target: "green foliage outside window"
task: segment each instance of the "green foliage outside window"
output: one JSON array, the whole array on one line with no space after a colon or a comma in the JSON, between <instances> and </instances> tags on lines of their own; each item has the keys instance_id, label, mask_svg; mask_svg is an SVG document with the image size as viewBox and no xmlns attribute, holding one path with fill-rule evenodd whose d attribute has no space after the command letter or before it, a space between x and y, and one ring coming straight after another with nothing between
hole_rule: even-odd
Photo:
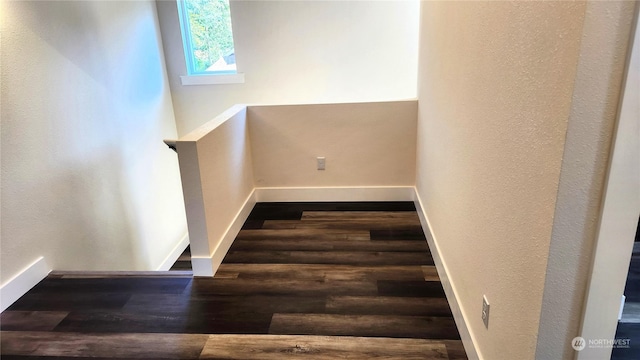
<instances>
[{"instance_id":1,"label":"green foliage outside window","mask_svg":"<svg viewBox=\"0 0 640 360\"><path fill-rule=\"evenodd\" d=\"M188 14L191 36L194 66L196 72L204 72L214 64L222 59L226 60L226 64L235 63L234 50L229 4L229 0L183 0Z\"/></svg>"}]
</instances>

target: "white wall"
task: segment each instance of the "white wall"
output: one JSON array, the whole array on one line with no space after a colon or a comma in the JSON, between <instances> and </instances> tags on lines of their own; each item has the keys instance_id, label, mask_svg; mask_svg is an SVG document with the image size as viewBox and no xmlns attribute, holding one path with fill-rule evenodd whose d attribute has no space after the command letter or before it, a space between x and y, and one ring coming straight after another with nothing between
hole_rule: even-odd
<instances>
[{"instance_id":1,"label":"white wall","mask_svg":"<svg viewBox=\"0 0 640 360\"><path fill-rule=\"evenodd\" d=\"M42 255L51 269L60 270L155 270L187 231L176 155L162 143L162 139L176 137L176 130L164 63L154 1L114 2L109 1L45 2L3 1L0 9L2 42L1 64L2 96L1 122L2 180L1 278L3 283Z\"/></svg>"},{"instance_id":2,"label":"white wall","mask_svg":"<svg viewBox=\"0 0 640 360\"><path fill-rule=\"evenodd\" d=\"M242 105L237 105L183 137L177 143L189 229L194 275L212 277L256 201L251 197L254 187L252 161L246 107Z\"/></svg>"},{"instance_id":3,"label":"white wall","mask_svg":"<svg viewBox=\"0 0 640 360\"><path fill-rule=\"evenodd\" d=\"M218 267L256 201L295 201L398 200L397 195L412 199L415 177L415 137L417 100L377 103L254 106L236 105L181 138L177 142L189 230L194 274L200 276L212 276ZM316 170L316 156L325 156L327 161L326 171Z\"/></svg>"},{"instance_id":4,"label":"white wall","mask_svg":"<svg viewBox=\"0 0 640 360\"><path fill-rule=\"evenodd\" d=\"M424 2L422 12L418 89L419 97L417 189L442 259L449 271L447 275L456 293L462 313L481 359L534 359L547 261L565 137L578 58L585 7L584 3L548 2ZM487 296L491 306L489 328L485 328L481 318L482 295Z\"/></svg>"},{"instance_id":5,"label":"white wall","mask_svg":"<svg viewBox=\"0 0 640 360\"><path fill-rule=\"evenodd\" d=\"M256 187L320 187L415 186L415 168L417 109L417 101L401 101L397 102L275 106L250 106L248 110ZM317 170L316 158L320 156L326 159L326 171Z\"/></svg>"},{"instance_id":6,"label":"white wall","mask_svg":"<svg viewBox=\"0 0 640 360\"><path fill-rule=\"evenodd\" d=\"M178 130L182 136L236 103L283 104L339 102L378 101L416 98L416 84L419 1L231 1L232 18L238 70L245 74L245 84L186 86L181 85L179 75L187 75L175 0L159 0L157 3Z\"/></svg>"},{"instance_id":7,"label":"white wall","mask_svg":"<svg viewBox=\"0 0 640 360\"><path fill-rule=\"evenodd\" d=\"M465 321L480 358L491 359L537 358L542 359L567 359L575 356L569 341L578 334L581 314L602 196L634 7L632 2L476 2L470 3L428 2L423 4L418 85L419 98L417 188L427 218ZM483 293L491 304L489 327L485 329L480 316Z\"/></svg>"},{"instance_id":8,"label":"white wall","mask_svg":"<svg viewBox=\"0 0 640 360\"><path fill-rule=\"evenodd\" d=\"M640 193L638 131L639 116L638 110L638 78L630 77L628 85L636 85L636 94L630 86L624 117L620 118L616 148L613 154L611 145L618 111L624 68L627 55L634 2L588 2L581 44L581 50L566 139L545 283L545 289L536 356L541 359L572 356L574 352L569 343L575 336L583 336L587 341L597 339L611 339L615 337L620 300L626 279L640 207ZM595 349L588 347L579 353L581 359L594 359L609 358L611 349ZM597 266L593 265L593 250L597 238ZM585 303L587 292L598 294ZM587 281L592 270L592 280L588 288ZM609 169L609 184L604 180ZM584 315L583 330L579 326ZM602 255L609 260L603 263ZM636 113L631 108L635 102ZM605 184L608 188L605 200Z\"/></svg>"}]
</instances>

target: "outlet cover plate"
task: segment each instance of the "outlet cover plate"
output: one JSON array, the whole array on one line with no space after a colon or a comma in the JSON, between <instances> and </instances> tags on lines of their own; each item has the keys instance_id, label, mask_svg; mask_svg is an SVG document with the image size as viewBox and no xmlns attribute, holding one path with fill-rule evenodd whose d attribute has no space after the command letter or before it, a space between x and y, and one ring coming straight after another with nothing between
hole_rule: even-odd
<instances>
[{"instance_id":1,"label":"outlet cover plate","mask_svg":"<svg viewBox=\"0 0 640 360\"><path fill-rule=\"evenodd\" d=\"M482 315L482 319L485 326L488 330L489 319L490 309L490 305L486 297L486 295L483 295Z\"/></svg>"}]
</instances>

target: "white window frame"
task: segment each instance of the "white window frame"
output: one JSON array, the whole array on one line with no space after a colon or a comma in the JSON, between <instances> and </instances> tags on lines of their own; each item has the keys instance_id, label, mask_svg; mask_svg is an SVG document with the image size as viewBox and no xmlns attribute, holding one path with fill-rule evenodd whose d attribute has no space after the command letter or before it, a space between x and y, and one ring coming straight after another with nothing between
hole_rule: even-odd
<instances>
[{"instance_id":1,"label":"white window frame","mask_svg":"<svg viewBox=\"0 0 640 360\"><path fill-rule=\"evenodd\" d=\"M187 75L180 76L182 85L198 85L221 84L233 84L244 83L244 73L241 73L236 70L209 72L195 72L194 65L192 39L190 27L185 3L181 0L176 0L184 53L185 57L186 69Z\"/></svg>"}]
</instances>

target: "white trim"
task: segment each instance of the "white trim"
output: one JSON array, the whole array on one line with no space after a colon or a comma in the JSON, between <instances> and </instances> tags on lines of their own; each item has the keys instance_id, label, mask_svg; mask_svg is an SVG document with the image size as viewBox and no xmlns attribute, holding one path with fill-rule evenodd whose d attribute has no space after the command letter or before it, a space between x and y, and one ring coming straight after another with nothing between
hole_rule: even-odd
<instances>
[{"instance_id":1,"label":"white trim","mask_svg":"<svg viewBox=\"0 0 640 360\"><path fill-rule=\"evenodd\" d=\"M22 271L2 285L0 289L0 312L3 311L31 289L47 276L51 270L44 259L44 257L40 257L35 261L29 265Z\"/></svg>"},{"instance_id":2,"label":"white trim","mask_svg":"<svg viewBox=\"0 0 640 360\"><path fill-rule=\"evenodd\" d=\"M69 279L94 278L106 278L140 276L143 277L179 277L192 276L193 272L189 270L152 271L97 271L75 270L61 270L63 271L52 270L48 275L57 278Z\"/></svg>"},{"instance_id":3,"label":"white trim","mask_svg":"<svg viewBox=\"0 0 640 360\"><path fill-rule=\"evenodd\" d=\"M414 201L414 186L372 186L370 187L274 187L255 188L256 202L301 202L312 201L323 202L346 201Z\"/></svg>"},{"instance_id":4,"label":"white trim","mask_svg":"<svg viewBox=\"0 0 640 360\"><path fill-rule=\"evenodd\" d=\"M188 75L180 76L181 84L186 86L197 85L208 85L231 84L241 84L245 82L244 73L238 73L234 74L200 75Z\"/></svg>"},{"instance_id":5,"label":"white trim","mask_svg":"<svg viewBox=\"0 0 640 360\"><path fill-rule=\"evenodd\" d=\"M448 275L448 269L445 261L441 256L437 241L431 229L432 228L419 196L417 189L415 189L415 198L414 203L424 231L426 235L428 244L450 307L464 347L467 356L470 360L483 359L479 350L475 346L476 343L475 338L467 325L465 314L459 303L455 285Z\"/></svg>"},{"instance_id":6,"label":"white trim","mask_svg":"<svg viewBox=\"0 0 640 360\"><path fill-rule=\"evenodd\" d=\"M213 277L232 244L254 207L256 203L255 188L249 195L229 226L211 255L207 257L205 256L192 256L192 266L194 276L202 276Z\"/></svg>"},{"instance_id":7,"label":"white trim","mask_svg":"<svg viewBox=\"0 0 640 360\"><path fill-rule=\"evenodd\" d=\"M178 259L185 250L189 245L189 241L188 232L186 232L181 238L174 248L167 256L164 260L156 270L159 271L168 271Z\"/></svg>"},{"instance_id":8,"label":"white trim","mask_svg":"<svg viewBox=\"0 0 640 360\"><path fill-rule=\"evenodd\" d=\"M238 212L234 220L227 229L222 239L214 250L211 256L212 260L213 270L214 274L219 267L228 251L254 207L256 203L255 188L247 198L245 202Z\"/></svg>"},{"instance_id":9,"label":"white trim","mask_svg":"<svg viewBox=\"0 0 640 360\"><path fill-rule=\"evenodd\" d=\"M212 256L205 257L199 256L194 256L192 255L191 259L191 263L193 272L193 276L212 277L214 276L214 268L212 265Z\"/></svg>"}]
</instances>

